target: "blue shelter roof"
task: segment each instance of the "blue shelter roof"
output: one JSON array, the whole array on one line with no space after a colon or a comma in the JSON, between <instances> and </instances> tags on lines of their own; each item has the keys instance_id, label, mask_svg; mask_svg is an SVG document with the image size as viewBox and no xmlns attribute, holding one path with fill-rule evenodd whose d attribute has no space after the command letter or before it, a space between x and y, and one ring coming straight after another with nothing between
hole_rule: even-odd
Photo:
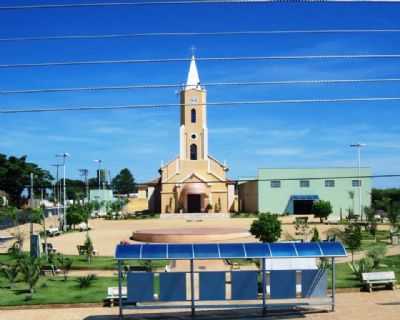
<instances>
[{"instance_id":1,"label":"blue shelter roof","mask_svg":"<svg viewBox=\"0 0 400 320\"><path fill-rule=\"evenodd\" d=\"M279 242L277 243L224 243L190 244L121 244L116 247L115 259L120 260L154 260L161 259L166 260L211 259L244 258L242 259L253 258L290 258L343 257L347 256L346 250L340 242L318 242L296 243Z\"/></svg>"}]
</instances>

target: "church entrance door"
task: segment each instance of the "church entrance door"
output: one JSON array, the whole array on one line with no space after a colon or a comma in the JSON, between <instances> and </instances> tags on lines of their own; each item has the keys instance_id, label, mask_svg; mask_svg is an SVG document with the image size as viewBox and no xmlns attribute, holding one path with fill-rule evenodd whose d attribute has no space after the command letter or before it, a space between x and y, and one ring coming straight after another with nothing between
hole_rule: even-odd
<instances>
[{"instance_id":1,"label":"church entrance door","mask_svg":"<svg viewBox=\"0 0 400 320\"><path fill-rule=\"evenodd\" d=\"M200 213L201 211L201 195L199 194L188 194L187 197L188 212L191 213Z\"/></svg>"}]
</instances>

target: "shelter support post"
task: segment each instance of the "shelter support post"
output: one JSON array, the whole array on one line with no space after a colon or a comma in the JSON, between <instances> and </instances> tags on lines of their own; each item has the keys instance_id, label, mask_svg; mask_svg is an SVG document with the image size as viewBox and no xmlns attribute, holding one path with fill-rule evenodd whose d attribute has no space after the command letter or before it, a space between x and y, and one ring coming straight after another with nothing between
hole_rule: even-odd
<instances>
[{"instance_id":1,"label":"shelter support post","mask_svg":"<svg viewBox=\"0 0 400 320\"><path fill-rule=\"evenodd\" d=\"M122 319L123 317L122 299L122 264L121 260L118 260L118 287L119 305L119 318Z\"/></svg>"},{"instance_id":2,"label":"shelter support post","mask_svg":"<svg viewBox=\"0 0 400 320\"><path fill-rule=\"evenodd\" d=\"M265 258L262 258L261 261L262 280L262 314L265 315L266 313L266 265Z\"/></svg>"},{"instance_id":3,"label":"shelter support post","mask_svg":"<svg viewBox=\"0 0 400 320\"><path fill-rule=\"evenodd\" d=\"M335 311L335 302L336 284L336 273L335 262L335 258L333 258L331 259L332 263L332 304L331 308L332 312Z\"/></svg>"},{"instance_id":4,"label":"shelter support post","mask_svg":"<svg viewBox=\"0 0 400 320\"><path fill-rule=\"evenodd\" d=\"M194 284L194 261L192 258L190 261L190 278L191 286L190 284L191 290L191 315L194 316L195 314L195 299L194 295L195 291Z\"/></svg>"}]
</instances>

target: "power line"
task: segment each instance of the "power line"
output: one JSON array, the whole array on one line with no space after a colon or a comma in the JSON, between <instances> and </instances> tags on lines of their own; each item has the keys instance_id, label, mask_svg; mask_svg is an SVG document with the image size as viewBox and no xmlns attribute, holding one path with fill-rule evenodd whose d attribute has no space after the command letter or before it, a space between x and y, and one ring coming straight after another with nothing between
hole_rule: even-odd
<instances>
[{"instance_id":1,"label":"power line","mask_svg":"<svg viewBox=\"0 0 400 320\"><path fill-rule=\"evenodd\" d=\"M252 86L275 85L286 85L309 84L338 84L361 83L397 82L399 82L400 78L372 78L370 79L332 79L310 80L293 80L271 81L259 81L237 82L216 82L202 83L203 86L211 87L214 86ZM185 85L179 84L129 84L131 85L109 86L101 86L62 88L29 89L13 90L0 90L0 95L15 94L46 93L70 92L83 91L97 91L120 90L145 89L158 89L177 88L181 88Z\"/></svg>"},{"instance_id":2,"label":"power line","mask_svg":"<svg viewBox=\"0 0 400 320\"><path fill-rule=\"evenodd\" d=\"M316 103L332 103L355 102L374 102L381 101L379 102L392 101L400 101L400 97L368 97L364 98L345 98L323 99L293 99L271 100L247 101L237 101L215 102L210 102L206 104L190 104L190 106L201 106L205 105L214 106L234 106L257 105L282 104L293 104ZM148 109L156 109L176 107L182 106L180 105L182 104L173 103L169 104L148 104L126 105L105 106L99 107L82 106L74 107L58 107L54 108L42 107L37 107L26 109L0 109L0 114L32 113L55 112L78 111L112 110Z\"/></svg>"},{"instance_id":3,"label":"power line","mask_svg":"<svg viewBox=\"0 0 400 320\"><path fill-rule=\"evenodd\" d=\"M400 58L400 54L347 54L345 55L305 55L283 56L249 56L227 57L214 57L196 58L197 61L253 61L276 60L313 60L315 59L319 60L324 59L395 59ZM75 61L50 62L36 63L10 64L0 64L0 68L15 68L38 67L64 66L83 65L121 64L129 64L152 63L164 63L189 62L191 58L160 58L156 59L131 59L109 60L97 60Z\"/></svg>"},{"instance_id":4,"label":"power line","mask_svg":"<svg viewBox=\"0 0 400 320\"><path fill-rule=\"evenodd\" d=\"M277 177L264 179L260 179L256 178L252 179L251 178L243 179L238 178L238 179L217 180L197 181L171 182L135 182L136 185L140 185L159 184L165 185L174 184L187 184L210 183L232 183L255 182L269 182L278 180L281 181L289 181L312 180L326 180L333 179L331 180L352 179L362 179L389 178L400 178L400 174L378 174L376 175L364 175L334 176L306 177L302 177L282 178ZM45 185L41 186L35 185L36 188L51 188L54 186ZM75 185L74 188L85 188L86 186L82 180L82 185ZM98 187L98 184L89 184L90 187ZM68 178L66 181L68 187ZM56 185L59 184L56 180ZM351 166L346 168L352 168ZM62 179L58 180L61 181Z\"/></svg>"},{"instance_id":5,"label":"power line","mask_svg":"<svg viewBox=\"0 0 400 320\"><path fill-rule=\"evenodd\" d=\"M138 33L125 33L103 34L61 35L39 36L24 36L16 37L0 38L0 42L12 42L33 41L56 40L81 40L104 39L122 38L143 37L164 37L209 36L252 36L275 35L298 34L324 34L347 33L399 33L400 29L315 29L313 30L271 30L249 31L236 31L214 32L160 32Z\"/></svg>"},{"instance_id":6,"label":"power line","mask_svg":"<svg viewBox=\"0 0 400 320\"><path fill-rule=\"evenodd\" d=\"M280 0L167 0L163 1L134 1L130 2L126 1L114 2L105 2L83 3L74 3L52 4L40 4L24 5L4 6L0 6L0 10L13 10L36 9L55 9L74 8L97 7L127 6L143 6L166 5L190 5L213 4L264 4L280 2L287 2ZM326 0L323 2L385 2L387 1L367 0ZM299 2L315 2L315 0L302 0Z\"/></svg>"},{"instance_id":7,"label":"power line","mask_svg":"<svg viewBox=\"0 0 400 320\"><path fill-rule=\"evenodd\" d=\"M256 85L254 86L271 85L284 85L307 84L331 84L364 83L391 82L396 82L400 81L400 78L376 78L374 79L334 79L312 80L294 80L272 81L235 82L218 82L202 83L203 86L211 87L212 86L249 86ZM153 89L176 88L180 88L185 85L179 84L132 84L132 85L88 87L58 88L36 89L6 90L0 90L1 95L9 94L42 93L66 92L77 91L95 91L118 90L143 89Z\"/></svg>"}]
</instances>

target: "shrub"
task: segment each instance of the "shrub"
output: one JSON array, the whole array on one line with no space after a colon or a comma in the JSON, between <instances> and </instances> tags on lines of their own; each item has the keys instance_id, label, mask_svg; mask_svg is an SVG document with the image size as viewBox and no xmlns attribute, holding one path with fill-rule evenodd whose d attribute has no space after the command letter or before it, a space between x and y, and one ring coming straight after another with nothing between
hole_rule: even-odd
<instances>
[{"instance_id":1,"label":"shrub","mask_svg":"<svg viewBox=\"0 0 400 320\"><path fill-rule=\"evenodd\" d=\"M362 235L360 226L357 224L352 223L347 226L344 232L344 243L346 244L352 255L352 264L354 261L354 251L360 248L361 246Z\"/></svg>"},{"instance_id":2,"label":"shrub","mask_svg":"<svg viewBox=\"0 0 400 320\"><path fill-rule=\"evenodd\" d=\"M78 277L77 280L78 284L80 289L82 289L90 287L97 278L98 277L94 274L89 274L89 275L81 277Z\"/></svg>"},{"instance_id":3,"label":"shrub","mask_svg":"<svg viewBox=\"0 0 400 320\"><path fill-rule=\"evenodd\" d=\"M261 213L257 220L253 221L249 232L262 242L273 242L277 241L280 237L282 232L281 223L278 218L277 214L265 213Z\"/></svg>"},{"instance_id":4,"label":"shrub","mask_svg":"<svg viewBox=\"0 0 400 320\"><path fill-rule=\"evenodd\" d=\"M332 207L330 202L329 201L319 200L320 201L315 201L312 206L311 212L314 216L315 217L320 218L320 222L322 223L324 218L325 220L332 212Z\"/></svg>"},{"instance_id":5,"label":"shrub","mask_svg":"<svg viewBox=\"0 0 400 320\"><path fill-rule=\"evenodd\" d=\"M316 227L314 227L312 233L313 231L313 234L311 240L312 242L316 242L320 241L320 238L318 230Z\"/></svg>"},{"instance_id":6,"label":"shrub","mask_svg":"<svg viewBox=\"0 0 400 320\"><path fill-rule=\"evenodd\" d=\"M374 267L373 268L374 263L372 259L368 257L366 257L361 259L357 262L353 262L352 264L352 268L353 272L358 279L361 280L362 280L362 273L365 273L373 271Z\"/></svg>"},{"instance_id":7,"label":"shrub","mask_svg":"<svg viewBox=\"0 0 400 320\"><path fill-rule=\"evenodd\" d=\"M87 233L86 238L84 245L86 252L87 259L89 263L91 262L91 258L93 255L94 248L93 243L91 239Z\"/></svg>"},{"instance_id":8,"label":"shrub","mask_svg":"<svg viewBox=\"0 0 400 320\"><path fill-rule=\"evenodd\" d=\"M387 248L386 245L382 244L380 245L376 245L368 249L367 253L367 257L371 258L371 259L373 262L373 267L375 268L379 267L379 266L381 262L385 256L387 252Z\"/></svg>"}]
</instances>

